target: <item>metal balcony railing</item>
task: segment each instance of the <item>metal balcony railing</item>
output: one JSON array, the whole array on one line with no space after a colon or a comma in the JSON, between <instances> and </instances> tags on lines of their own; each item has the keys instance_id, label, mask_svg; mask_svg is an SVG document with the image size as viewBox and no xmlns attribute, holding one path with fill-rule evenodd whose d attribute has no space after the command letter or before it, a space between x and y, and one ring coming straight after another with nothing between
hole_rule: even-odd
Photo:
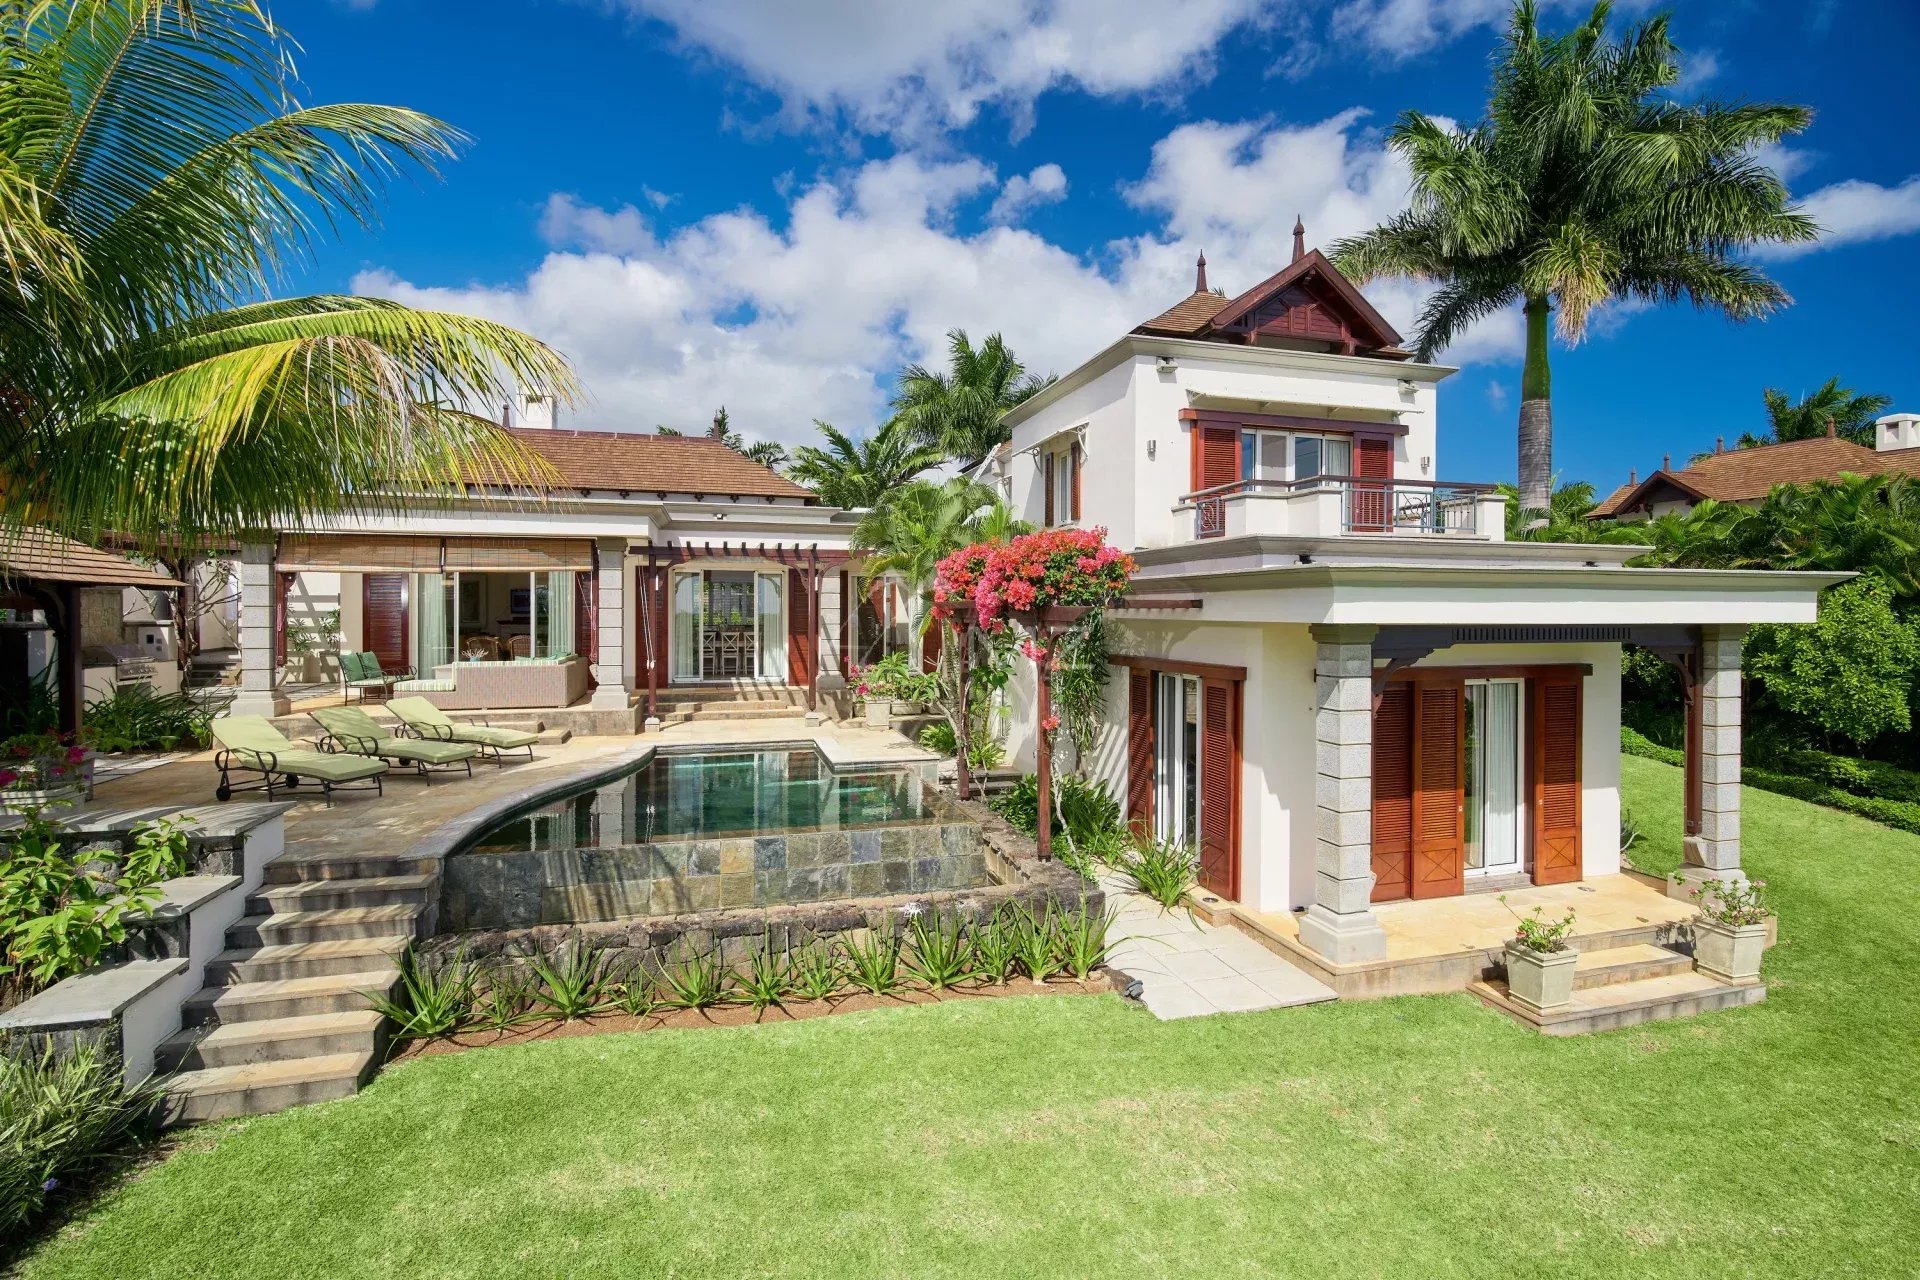
<instances>
[{"instance_id":1,"label":"metal balcony railing","mask_svg":"<svg viewBox=\"0 0 1920 1280\"><path fill-rule=\"evenodd\" d=\"M1497 531L1482 528L1483 512L1496 513L1500 508L1483 500L1495 491L1493 485L1342 476L1323 476L1291 481L1258 479L1242 480L1197 491L1182 498L1192 506L1196 539L1225 536L1229 525L1229 506L1259 496L1282 498L1287 508L1303 507L1297 515L1291 511L1248 531L1306 535L1355 534L1491 537Z\"/></svg>"}]
</instances>

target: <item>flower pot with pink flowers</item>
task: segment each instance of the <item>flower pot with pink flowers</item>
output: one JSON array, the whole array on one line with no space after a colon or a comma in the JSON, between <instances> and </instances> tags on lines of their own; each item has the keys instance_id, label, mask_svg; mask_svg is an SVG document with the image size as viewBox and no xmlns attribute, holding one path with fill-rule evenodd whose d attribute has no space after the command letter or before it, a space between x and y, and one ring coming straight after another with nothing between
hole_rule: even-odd
<instances>
[{"instance_id":1,"label":"flower pot with pink flowers","mask_svg":"<svg viewBox=\"0 0 1920 1280\"><path fill-rule=\"evenodd\" d=\"M94 752L74 741L70 735L42 733L19 735L0 743L0 812L17 813L73 808L92 798Z\"/></svg>"}]
</instances>

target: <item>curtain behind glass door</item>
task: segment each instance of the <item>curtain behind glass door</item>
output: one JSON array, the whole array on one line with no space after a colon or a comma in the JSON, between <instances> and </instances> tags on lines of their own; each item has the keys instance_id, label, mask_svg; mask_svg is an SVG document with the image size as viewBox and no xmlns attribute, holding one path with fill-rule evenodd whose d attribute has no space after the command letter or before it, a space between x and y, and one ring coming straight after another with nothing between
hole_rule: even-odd
<instances>
[{"instance_id":1,"label":"curtain behind glass door","mask_svg":"<svg viewBox=\"0 0 1920 1280\"><path fill-rule=\"evenodd\" d=\"M701 574L696 571L676 574L672 578L671 678L678 680L697 680L701 674Z\"/></svg>"},{"instance_id":2,"label":"curtain behind glass door","mask_svg":"<svg viewBox=\"0 0 1920 1280\"><path fill-rule=\"evenodd\" d=\"M756 625L758 633L757 678L765 680L786 680L788 676L788 660L784 595L786 576L784 572L761 572L756 575Z\"/></svg>"}]
</instances>

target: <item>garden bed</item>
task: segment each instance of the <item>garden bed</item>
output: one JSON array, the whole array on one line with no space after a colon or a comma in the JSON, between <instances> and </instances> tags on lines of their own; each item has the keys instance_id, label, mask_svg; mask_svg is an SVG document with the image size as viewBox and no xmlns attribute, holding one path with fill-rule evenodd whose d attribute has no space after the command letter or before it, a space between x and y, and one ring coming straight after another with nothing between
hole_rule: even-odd
<instances>
[{"instance_id":1,"label":"garden bed","mask_svg":"<svg viewBox=\"0 0 1920 1280\"><path fill-rule=\"evenodd\" d=\"M551 1020L503 1030L473 1029L442 1037L404 1041L390 1056L389 1063L468 1050L597 1035L787 1023L880 1009L1015 997L1124 994L1134 981L1118 971L1102 967L1083 981L1067 977L1041 983L1019 976L1001 984L980 983L940 990L909 990L887 995L857 992L816 1000L793 1000L759 1009L743 1003L697 1008L664 1009L639 1017L617 1012L566 1021Z\"/></svg>"}]
</instances>

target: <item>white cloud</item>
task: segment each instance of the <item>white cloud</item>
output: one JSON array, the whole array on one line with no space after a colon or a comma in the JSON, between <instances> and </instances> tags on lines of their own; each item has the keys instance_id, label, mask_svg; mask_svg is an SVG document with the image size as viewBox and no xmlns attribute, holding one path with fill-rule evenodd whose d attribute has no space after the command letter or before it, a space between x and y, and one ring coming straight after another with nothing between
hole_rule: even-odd
<instances>
[{"instance_id":1,"label":"white cloud","mask_svg":"<svg viewBox=\"0 0 1920 1280\"><path fill-rule=\"evenodd\" d=\"M1722 68L1718 53L1714 50L1704 49L1682 57L1680 75L1672 89L1675 93L1683 96L1692 94L1705 84L1717 78Z\"/></svg>"},{"instance_id":2,"label":"white cloud","mask_svg":"<svg viewBox=\"0 0 1920 1280\"><path fill-rule=\"evenodd\" d=\"M1753 150L1754 157L1774 171L1783 183L1790 183L1820 159L1820 153L1802 148L1790 147L1783 143L1776 142L1760 145Z\"/></svg>"},{"instance_id":3,"label":"white cloud","mask_svg":"<svg viewBox=\"0 0 1920 1280\"><path fill-rule=\"evenodd\" d=\"M1512 0L1346 0L1333 14L1330 25L1335 42L1358 41L1390 62L1415 58L1481 27L1503 27L1513 11ZM1573 11L1583 20L1590 7L1590 0L1544 0L1542 26L1552 31L1563 23L1551 10ZM1647 8L1653 0L1626 0L1615 5L1616 12Z\"/></svg>"},{"instance_id":4,"label":"white cloud","mask_svg":"<svg viewBox=\"0 0 1920 1280\"><path fill-rule=\"evenodd\" d=\"M1785 258L1841 245L1885 239L1920 231L1920 174L1914 174L1892 188L1857 179L1830 184L1800 199L1801 206L1821 228L1821 238L1813 244L1766 247L1761 256Z\"/></svg>"},{"instance_id":5,"label":"white cloud","mask_svg":"<svg viewBox=\"0 0 1920 1280\"><path fill-rule=\"evenodd\" d=\"M1259 0L1189 0L1176 6L1160 0L975 0L971 3L923 4L878 0L815 0L805 5L783 0L615 0L627 11L664 22L685 45L704 50L779 97L791 121L839 122L865 133L913 136L967 126L988 104L1006 107L1019 126L1045 91L1067 85L1101 96L1136 94L1193 83L1209 75L1209 55L1222 36L1257 16Z\"/></svg>"},{"instance_id":6,"label":"white cloud","mask_svg":"<svg viewBox=\"0 0 1920 1280\"><path fill-rule=\"evenodd\" d=\"M1014 222L1029 209L1044 204L1055 203L1066 198L1068 183L1063 168L1054 162L1035 167L1030 173L1009 178L989 211L989 220L998 223Z\"/></svg>"},{"instance_id":7,"label":"white cloud","mask_svg":"<svg viewBox=\"0 0 1920 1280\"><path fill-rule=\"evenodd\" d=\"M1406 188L1405 170L1348 113L1309 125L1196 124L1177 130L1155 146L1147 172L1126 196L1155 219L1152 232L1074 252L1017 226L962 227L956 219L990 191L1004 192L991 168L973 159L902 154L796 189L781 220L748 209L706 217L673 231L653 230L628 209L598 210L562 195L550 200L542 223L557 246L525 280L441 289L370 271L354 281L359 292L496 318L540 335L573 359L592 400L574 419L581 426L647 429L662 423L696 428L723 402L741 430L789 442L812 439L814 417L861 429L883 416L890 376L906 361L943 362L945 330L961 326L976 338L998 330L1036 371L1064 372L1191 289L1194 256L1205 250L1211 279L1232 293L1248 288L1287 263L1295 213L1305 215L1312 245L1364 229L1400 208ZM1498 317L1468 334L1447 358L1511 358L1521 349L1518 317ZM1384 282L1367 293L1406 334L1423 293L1411 284Z\"/></svg>"}]
</instances>

